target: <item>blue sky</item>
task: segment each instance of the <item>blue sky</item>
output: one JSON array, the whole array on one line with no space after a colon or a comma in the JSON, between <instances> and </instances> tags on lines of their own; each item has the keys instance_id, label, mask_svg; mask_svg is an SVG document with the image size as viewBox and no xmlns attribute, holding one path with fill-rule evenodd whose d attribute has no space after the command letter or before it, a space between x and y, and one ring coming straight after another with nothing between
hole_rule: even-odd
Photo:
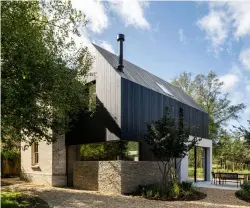
<instances>
[{"instance_id":1,"label":"blue sky","mask_svg":"<svg viewBox=\"0 0 250 208\"><path fill-rule=\"evenodd\" d=\"M169 81L175 76L184 71L190 72L194 75L203 73L206 74L211 70L216 72L220 78L225 84L222 90L225 93L229 93L229 99L235 104L243 102L247 107L242 116L241 124L246 125L246 120L250 118L250 2L172 2L160 1L162 2L151 2L131 0L121 1L89 1L71 0L74 7L81 10L85 13L89 23L87 27L82 28L82 36L80 40L92 50L91 41L103 47L112 52L117 53L117 45L116 36L119 32L125 34L124 51L124 58L154 74L164 79ZM236 122L230 122L229 126L233 124L240 125Z\"/></svg>"}]
</instances>

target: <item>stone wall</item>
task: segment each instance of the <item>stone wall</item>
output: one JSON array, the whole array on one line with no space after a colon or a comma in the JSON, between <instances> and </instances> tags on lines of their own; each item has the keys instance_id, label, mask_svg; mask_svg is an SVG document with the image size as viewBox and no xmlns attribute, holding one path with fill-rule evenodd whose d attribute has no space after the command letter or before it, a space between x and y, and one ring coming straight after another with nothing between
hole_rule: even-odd
<instances>
[{"instance_id":1,"label":"stone wall","mask_svg":"<svg viewBox=\"0 0 250 208\"><path fill-rule=\"evenodd\" d=\"M98 176L99 162L97 161L91 161L85 162L81 161L77 161L74 163L73 172L73 186L76 188L87 190L91 190L96 191L98 190Z\"/></svg>"},{"instance_id":2,"label":"stone wall","mask_svg":"<svg viewBox=\"0 0 250 208\"><path fill-rule=\"evenodd\" d=\"M61 136L54 133L52 137L56 137L56 142L52 143L52 182L52 186L65 186L67 185L66 168L66 154L65 139L65 135Z\"/></svg>"},{"instance_id":3,"label":"stone wall","mask_svg":"<svg viewBox=\"0 0 250 208\"><path fill-rule=\"evenodd\" d=\"M155 183L160 183L161 179L161 173L158 166L157 162L153 161L121 161L121 171L122 169L121 176L121 193L130 193L134 191L138 188L139 185L143 185Z\"/></svg>"},{"instance_id":4,"label":"stone wall","mask_svg":"<svg viewBox=\"0 0 250 208\"><path fill-rule=\"evenodd\" d=\"M117 194L131 193L137 189L139 185L150 184L155 183L159 183L161 179L161 174L157 162L149 161L78 161L74 163L73 178L73 183L75 188L83 189L88 190L97 190L101 192Z\"/></svg>"},{"instance_id":5,"label":"stone wall","mask_svg":"<svg viewBox=\"0 0 250 208\"><path fill-rule=\"evenodd\" d=\"M98 189L100 192L109 193L121 193L122 191L121 186L122 188L121 179L121 161L100 161L99 164L98 180L99 184Z\"/></svg>"}]
</instances>

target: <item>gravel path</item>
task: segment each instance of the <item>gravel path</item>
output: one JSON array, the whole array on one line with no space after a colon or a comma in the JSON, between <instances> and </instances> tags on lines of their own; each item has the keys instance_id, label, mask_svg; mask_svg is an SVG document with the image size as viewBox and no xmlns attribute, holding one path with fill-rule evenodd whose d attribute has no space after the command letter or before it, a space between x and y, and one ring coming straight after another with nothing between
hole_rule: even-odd
<instances>
[{"instance_id":1,"label":"gravel path","mask_svg":"<svg viewBox=\"0 0 250 208\"><path fill-rule=\"evenodd\" d=\"M77 190L66 188L61 188L40 186L28 183L20 183L12 185L3 187L1 188L5 189L20 190L27 194L35 195L41 198L49 203L51 207L77 207L84 207L88 208L90 207L123 208L136 208L134 207L143 208L145 207L150 208L160 207L169 208L176 208L199 208L208 207L215 208L213 207L224 208L224 207L231 208L249 208L250 204L237 199L234 195L234 191L216 189L212 189L200 188L201 191L207 194L206 198L198 201L182 202L178 201L174 202L160 201L147 200L140 197L125 196L117 195L106 195L95 192Z\"/></svg>"}]
</instances>

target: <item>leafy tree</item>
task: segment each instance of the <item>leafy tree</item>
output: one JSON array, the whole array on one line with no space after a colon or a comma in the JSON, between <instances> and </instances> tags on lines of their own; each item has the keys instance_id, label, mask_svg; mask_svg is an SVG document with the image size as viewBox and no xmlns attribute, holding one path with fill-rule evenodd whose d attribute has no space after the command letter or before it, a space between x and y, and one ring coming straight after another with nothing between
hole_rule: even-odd
<instances>
[{"instance_id":1,"label":"leafy tree","mask_svg":"<svg viewBox=\"0 0 250 208\"><path fill-rule=\"evenodd\" d=\"M88 101L85 84L92 60L87 48L76 44L74 37L79 36L79 27L85 26L87 22L84 15L72 8L70 1L67 2L54 0L50 1L40 0L42 1L7 1L1 2L1 37L2 57L1 61L2 69L2 98L1 102L2 118L2 141L5 143L9 139L19 141L26 141L31 144L34 139L50 142L54 140L51 129L55 130L60 134L66 131L70 118L69 113L72 113L87 109Z\"/></svg>"},{"instance_id":2,"label":"leafy tree","mask_svg":"<svg viewBox=\"0 0 250 208\"><path fill-rule=\"evenodd\" d=\"M248 130L247 128L243 126L237 127L234 126L235 129L236 127L237 133L236 133L239 137L243 137L248 145L250 145L250 120L248 120Z\"/></svg>"},{"instance_id":3,"label":"leafy tree","mask_svg":"<svg viewBox=\"0 0 250 208\"><path fill-rule=\"evenodd\" d=\"M230 134L230 133L224 130L223 133L221 133L219 142L217 144L214 150L215 154L215 159L220 162L221 168L226 169L226 170L231 169L231 171L235 171L235 169L243 169L243 168L248 161L249 163L250 157L250 152L249 148L245 145L245 141L234 134Z\"/></svg>"},{"instance_id":4,"label":"leafy tree","mask_svg":"<svg viewBox=\"0 0 250 208\"><path fill-rule=\"evenodd\" d=\"M240 117L239 113L245 108L245 105L242 103L236 105L232 105L230 100L228 98L228 94L221 93L221 89L224 83L220 81L215 73L213 72L208 73L207 75L201 74L197 75L193 80L191 73L183 72L178 76L173 79L172 84L178 87L184 91L188 94L208 113L209 119L209 138L215 141L218 137L219 132L222 127L227 124L228 121L233 120L239 119Z\"/></svg>"},{"instance_id":5,"label":"leafy tree","mask_svg":"<svg viewBox=\"0 0 250 208\"><path fill-rule=\"evenodd\" d=\"M189 150L195 146L199 140L195 135L191 140L189 137L190 133L190 129L188 125L184 123L183 116L180 116L179 119L171 118L167 108L164 116L160 120L150 123L146 123L147 127L147 133L143 137L144 141L150 146L150 150L158 160L159 169L162 174L162 184L163 186L167 185L169 181L173 181L176 177L175 159L179 159L179 166L182 159L187 155ZM197 127L190 127L195 129Z\"/></svg>"}]
</instances>

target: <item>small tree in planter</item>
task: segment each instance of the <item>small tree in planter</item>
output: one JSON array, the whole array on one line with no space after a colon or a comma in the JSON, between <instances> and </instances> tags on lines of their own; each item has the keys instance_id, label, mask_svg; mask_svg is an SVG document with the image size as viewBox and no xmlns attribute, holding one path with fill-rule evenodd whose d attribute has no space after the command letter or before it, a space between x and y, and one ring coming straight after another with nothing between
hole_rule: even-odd
<instances>
[{"instance_id":1,"label":"small tree in planter","mask_svg":"<svg viewBox=\"0 0 250 208\"><path fill-rule=\"evenodd\" d=\"M146 122L147 128L147 133L143 137L144 141L150 146L150 150L158 160L157 162L162 176L162 186L165 187L170 181L174 181L176 179L178 170L180 167L181 160L187 155L189 150L195 146L199 141L197 134L198 127L193 126L193 127L188 126L184 121L183 116L183 111L184 110L180 109L180 114L179 119L171 118L169 114L167 107L166 111L163 117L159 121L154 121L150 124ZM191 129L194 135L192 139L189 138L190 133ZM178 157L178 164L176 164L176 160Z\"/></svg>"}]
</instances>

